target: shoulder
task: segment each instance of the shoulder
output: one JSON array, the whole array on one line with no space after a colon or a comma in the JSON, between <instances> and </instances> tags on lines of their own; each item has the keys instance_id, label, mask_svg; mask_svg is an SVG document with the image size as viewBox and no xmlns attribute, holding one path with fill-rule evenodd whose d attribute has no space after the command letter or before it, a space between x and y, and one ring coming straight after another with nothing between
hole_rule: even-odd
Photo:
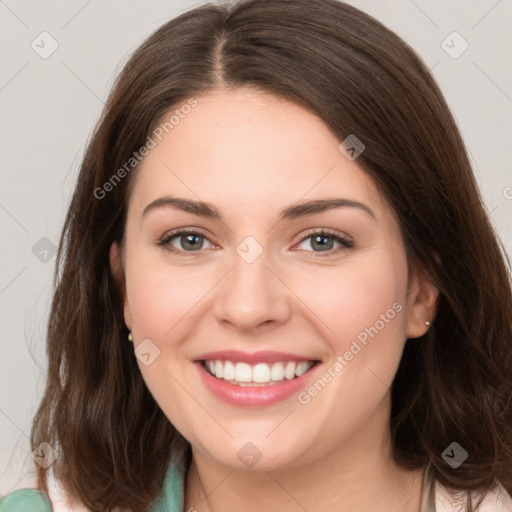
<instances>
[{"instance_id":1,"label":"shoulder","mask_svg":"<svg viewBox=\"0 0 512 512\"><path fill-rule=\"evenodd\" d=\"M457 491L449 490L436 481L436 505L435 512L455 512L462 511L467 503L467 493L463 491ZM486 494L480 506L478 507L477 512L512 512L512 497L499 482L497 486ZM473 506L478 502L478 494L474 491L471 495Z\"/></svg>"},{"instance_id":2,"label":"shoulder","mask_svg":"<svg viewBox=\"0 0 512 512\"><path fill-rule=\"evenodd\" d=\"M0 500L0 512L90 512L87 508L68 497L50 469L48 476L48 497L36 488L26 488L17 490ZM184 484L185 470L175 463L171 463L167 472L161 496L152 511L157 512L179 512L183 511L184 493Z\"/></svg>"},{"instance_id":3,"label":"shoulder","mask_svg":"<svg viewBox=\"0 0 512 512\"><path fill-rule=\"evenodd\" d=\"M0 499L0 512L17 512L21 511L42 512L52 512L52 507L50 502L46 496L38 490L26 488L17 490Z\"/></svg>"},{"instance_id":4,"label":"shoulder","mask_svg":"<svg viewBox=\"0 0 512 512\"><path fill-rule=\"evenodd\" d=\"M88 509L68 497L53 475L53 471L50 470L47 475L48 491L49 495L36 488L25 488L17 490L9 494L0 500L0 512L26 512L89 512Z\"/></svg>"}]
</instances>

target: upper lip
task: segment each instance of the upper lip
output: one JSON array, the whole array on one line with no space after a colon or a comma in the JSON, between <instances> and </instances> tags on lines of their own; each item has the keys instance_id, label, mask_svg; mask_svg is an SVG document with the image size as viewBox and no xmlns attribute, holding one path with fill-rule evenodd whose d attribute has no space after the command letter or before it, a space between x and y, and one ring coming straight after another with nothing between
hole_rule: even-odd
<instances>
[{"instance_id":1,"label":"upper lip","mask_svg":"<svg viewBox=\"0 0 512 512\"><path fill-rule=\"evenodd\" d=\"M260 351L251 353L235 350L225 350L223 351L214 351L202 354L196 358L197 361L210 360L226 360L236 362L243 362L248 364L265 363L277 362L296 361L317 361L318 359L313 358L290 353L271 351Z\"/></svg>"}]
</instances>

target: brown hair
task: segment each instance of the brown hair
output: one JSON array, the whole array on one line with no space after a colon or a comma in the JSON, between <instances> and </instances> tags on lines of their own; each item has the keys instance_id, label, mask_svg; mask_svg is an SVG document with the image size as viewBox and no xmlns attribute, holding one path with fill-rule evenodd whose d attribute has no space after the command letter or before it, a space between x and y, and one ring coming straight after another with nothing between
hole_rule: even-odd
<instances>
[{"instance_id":1,"label":"brown hair","mask_svg":"<svg viewBox=\"0 0 512 512\"><path fill-rule=\"evenodd\" d=\"M65 222L57 258L54 294L48 328L48 375L44 396L33 423L31 441L33 449L47 441L61 453L53 466L57 480L73 495L94 511L107 511L116 507L148 511L158 496L171 459L186 467L190 461L190 446L167 419L143 382L123 318L121 296L109 266L109 248L114 240L122 243L129 190L136 168L98 197L97 191L143 146L162 116L191 97L221 87L248 86L286 98L318 115L341 140L354 133L367 147L357 161L374 180L399 219L409 262L420 264L440 292L436 319L424 338L408 341L392 388L391 431L395 461L412 469L430 464L433 476L445 485L468 490L491 490L497 479L512 494L512 297L504 252L486 214L459 131L435 81L416 53L390 30L360 10L335 0L247 0L228 5L207 5L189 11L163 25L136 50L115 83L102 116L87 147ZM470 454L457 470L447 465L440 454L455 440ZM44 470L37 465L39 486L47 492Z\"/></svg>"}]
</instances>

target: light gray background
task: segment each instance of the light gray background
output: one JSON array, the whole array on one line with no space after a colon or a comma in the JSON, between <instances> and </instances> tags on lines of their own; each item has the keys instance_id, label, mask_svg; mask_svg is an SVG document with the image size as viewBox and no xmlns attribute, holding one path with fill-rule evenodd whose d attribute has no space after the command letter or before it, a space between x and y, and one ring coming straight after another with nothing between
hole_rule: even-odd
<instances>
[{"instance_id":1,"label":"light gray background","mask_svg":"<svg viewBox=\"0 0 512 512\"><path fill-rule=\"evenodd\" d=\"M202 2L181 1L89 0L0 0L0 44L1 51L0 84L0 152L1 158L0 227L2 240L0 254L0 310L2 330L0 369L0 494L32 485L32 461L28 438L32 418L41 396L46 362L45 333L55 259L50 249L57 243L83 150L115 76L131 51L148 35L167 20ZM512 0L350 0L352 4L371 14L399 34L418 52L433 71L458 122L469 151L492 220L508 251L512 253L512 175L511 171L512 123L512 38L509 26L512 15ZM455 60L440 45L455 30L469 43L468 49ZM31 48L31 43L42 45L39 35L44 31L50 33L60 46L46 60ZM445 44L452 46L451 53L460 49L461 41L449 38Z\"/></svg>"}]
</instances>

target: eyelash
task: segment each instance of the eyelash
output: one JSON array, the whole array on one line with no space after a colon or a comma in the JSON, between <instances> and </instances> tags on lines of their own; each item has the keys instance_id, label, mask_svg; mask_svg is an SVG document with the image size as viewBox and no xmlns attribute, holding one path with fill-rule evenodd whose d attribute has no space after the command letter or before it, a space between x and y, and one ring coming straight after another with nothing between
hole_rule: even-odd
<instances>
[{"instance_id":1,"label":"eyelash","mask_svg":"<svg viewBox=\"0 0 512 512\"><path fill-rule=\"evenodd\" d=\"M311 230L305 233L305 236L297 243L300 244L309 238L316 236L330 238L337 242L342 246L337 249L329 250L322 254L325 251L314 251L304 250L307 252L312 252L316 255L310 255L309 257L317 258L318 257L323 258L340 252L349 249L353 248L354 243L350 240L341 236L338 232L327 229L322 229L320 230ZM180 229L163 235L158 241L156 245L163 247L166 251L177 254L191 256L200 256L203 250L191 251L185 251L177 249L170 245L170 242L177 237L188 234L198 235L206 239L208 239L205 233L198 229Z\"/></svg>"}]
</instances>

